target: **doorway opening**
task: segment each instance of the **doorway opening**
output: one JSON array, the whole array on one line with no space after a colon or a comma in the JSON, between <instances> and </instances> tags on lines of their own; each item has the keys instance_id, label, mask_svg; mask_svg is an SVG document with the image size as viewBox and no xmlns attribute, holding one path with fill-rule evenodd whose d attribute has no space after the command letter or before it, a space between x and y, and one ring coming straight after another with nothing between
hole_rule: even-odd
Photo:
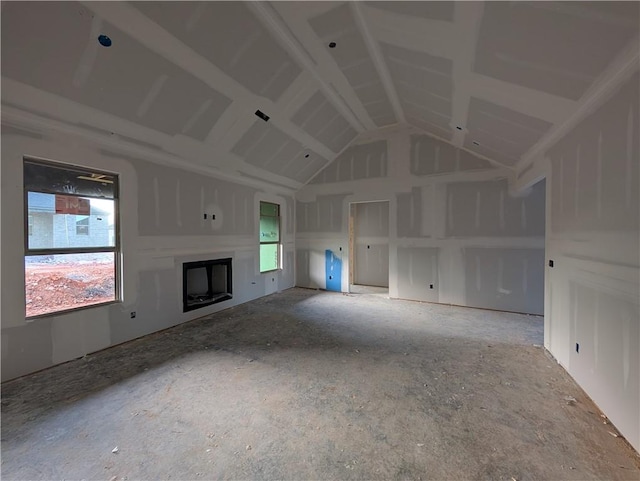
<instances>
[{"instance_id":1,"label":"doorway opening","mask_svg":"<svg viewBox=\"0 0 640 481\"><path fill-rule=\"evenodd\" d=\"M349 292L357 294L372 294L388 296L389 282L389 201L374 201L350 203L349 228L349 243L350 247L349 266Z\"/></svg>"}]
</instances>

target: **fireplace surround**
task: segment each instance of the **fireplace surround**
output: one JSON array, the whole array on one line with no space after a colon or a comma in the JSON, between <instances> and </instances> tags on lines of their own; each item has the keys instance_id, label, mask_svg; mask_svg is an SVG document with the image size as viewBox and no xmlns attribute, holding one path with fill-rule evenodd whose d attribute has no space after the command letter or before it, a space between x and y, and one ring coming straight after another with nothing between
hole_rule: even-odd
<instances>
[{"instance_id":1,"label":"fireplace surround","mask_svg":"<svg viewBox=\"0 0 640 481\"><path fill-rule=\"evenodd\" d=\"M220 302L227 300L232 298L232 258L226 258L222 259L217 259L183 263L183 313L196 309L201 308Z\"/></svg>"}]
</instances>

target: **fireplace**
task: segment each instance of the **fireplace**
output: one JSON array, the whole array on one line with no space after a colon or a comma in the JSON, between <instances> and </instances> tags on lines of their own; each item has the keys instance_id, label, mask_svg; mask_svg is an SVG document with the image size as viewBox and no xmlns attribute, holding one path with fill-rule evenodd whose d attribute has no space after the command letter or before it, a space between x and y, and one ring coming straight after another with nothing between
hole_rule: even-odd
<instances>
[{"instance_id":1,"label":"fireplace","mask_svg":"<svg viewBox=\"0 0 640 481\"><path fill-rule=\"evenodd\" d=\"M220 259L183 263L183 312L189 311L203 307L232 298L232 258Z\"/></svg>"}]
</instances>

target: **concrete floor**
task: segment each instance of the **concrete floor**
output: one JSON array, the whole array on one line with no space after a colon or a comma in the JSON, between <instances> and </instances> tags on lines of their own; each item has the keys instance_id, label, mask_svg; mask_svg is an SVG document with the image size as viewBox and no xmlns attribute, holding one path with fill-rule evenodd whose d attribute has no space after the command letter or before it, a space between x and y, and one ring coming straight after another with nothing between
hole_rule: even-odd
<instances>
[{"instance_id":1,"label":"concrete floor","mask_svg":"<svg viewBox=\"0 0 640 481\"><path fill-rule=\"evenodd\" d=\"M543 320L538 317L386 299L382 296L350 295L299 289L292 289L2 385L2 479L130 479L453 479L457 480L640 479L638 457L603 419L596 407L541 347Z\"/></svg>"}]
</instances>

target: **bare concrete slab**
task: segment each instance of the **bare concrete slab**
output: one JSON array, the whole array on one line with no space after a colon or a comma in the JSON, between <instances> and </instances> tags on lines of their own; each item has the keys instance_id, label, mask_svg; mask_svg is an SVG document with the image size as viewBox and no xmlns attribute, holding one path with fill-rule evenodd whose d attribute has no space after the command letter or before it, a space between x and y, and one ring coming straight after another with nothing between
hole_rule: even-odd
<instances>
[{"instance_id":1,"label":"bare concrete slab","mask_svg":"<svg viewBox=\"0 0 640 481\"><path fill-rule=\"evenodd\" d=\"M543 322L540 317L387 299L376 295L348 295L301 289L293 289L134 341L2 385L2 479L400 479L575 479L639 479L640 463L634 453L584 393L541 347Z\"/></svg>"}]
</instances>

